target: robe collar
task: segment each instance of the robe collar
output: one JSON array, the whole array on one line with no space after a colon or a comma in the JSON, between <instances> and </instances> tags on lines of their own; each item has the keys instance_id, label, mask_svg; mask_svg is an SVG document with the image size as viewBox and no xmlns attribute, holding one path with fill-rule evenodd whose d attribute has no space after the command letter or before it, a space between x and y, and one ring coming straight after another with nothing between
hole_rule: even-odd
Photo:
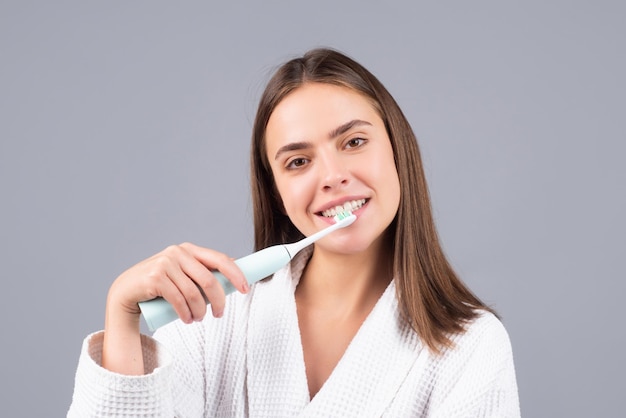
<instances>
[{"instance_id":1,"label":"robe collar","mask_svg":"<svg viewBox=\"0 0 626 418\"><path fill-rule=\"evenodd\" d=\"M401 318L395 294L395 282L391 282L360 328L332 373L314 398L310 401L295 299L295 289L312 251L308 250L298 255L291 263L268 280L259 283L255 286L249 313L247 339L247 396L250 416L310 417L319 416L381 416L392 401L424 347L418 337Z\"/></svg>"}]
</instances>

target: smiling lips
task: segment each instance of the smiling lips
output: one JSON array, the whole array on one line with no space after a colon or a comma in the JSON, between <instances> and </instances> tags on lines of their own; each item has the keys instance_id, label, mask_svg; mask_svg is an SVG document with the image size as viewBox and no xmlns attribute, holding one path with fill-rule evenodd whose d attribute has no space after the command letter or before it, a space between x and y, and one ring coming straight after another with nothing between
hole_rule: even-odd
<instances>
[{"instance_id":1,"label":"smiling lips","mask_svg":"<svg viewBox=\"0 0 626 418\"><path fill-rule=\"evenodd\" d=\"M339 213L346 212L350 212L358 209L364 205L367 199L360 199L358 200L353 200L345 202L343 205L338 205L333 208L326 210L321 212L321 215L325 217L334 217Z\"/></svg>"}]
</instances>

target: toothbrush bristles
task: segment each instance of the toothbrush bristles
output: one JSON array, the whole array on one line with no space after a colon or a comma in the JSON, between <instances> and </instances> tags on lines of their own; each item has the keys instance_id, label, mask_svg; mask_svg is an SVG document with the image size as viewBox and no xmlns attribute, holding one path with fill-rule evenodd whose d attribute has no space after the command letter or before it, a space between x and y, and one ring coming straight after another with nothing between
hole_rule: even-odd
<instances>
[{"instance_id":1,"label":"toothbrush bristles","mask_svg":"<svg viewBox=\"0 0 626 418\"><path fill-rule=\"evenodd\" d=\"M335 220L338 221L340 221L352 215L352 212L348 211L344 211L344 212L339 213L335 216Z\"/></svg>"}]
</instances>

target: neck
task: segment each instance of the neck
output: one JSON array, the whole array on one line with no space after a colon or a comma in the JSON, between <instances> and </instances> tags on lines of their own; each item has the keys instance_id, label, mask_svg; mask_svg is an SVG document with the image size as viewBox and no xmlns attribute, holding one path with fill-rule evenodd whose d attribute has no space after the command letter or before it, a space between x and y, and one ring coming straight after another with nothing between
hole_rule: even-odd
<instances>
[{"instance_id":1,"label":"neck","mask_svg":"<svg viewBox=\"0 0 626 418\"><path fill-rule=\"evenodd\" d=\"M384 248L390 248L379 243L376 247L360 253L347 255L328 252L316 247L306 267L296 290L296 296L299 302L322 309L329 309L343 311L348 314L371 308L374 303L378 300L392 279L392 263L393 257L391 251L385 251Z\"/></svg>"}]
</instances>

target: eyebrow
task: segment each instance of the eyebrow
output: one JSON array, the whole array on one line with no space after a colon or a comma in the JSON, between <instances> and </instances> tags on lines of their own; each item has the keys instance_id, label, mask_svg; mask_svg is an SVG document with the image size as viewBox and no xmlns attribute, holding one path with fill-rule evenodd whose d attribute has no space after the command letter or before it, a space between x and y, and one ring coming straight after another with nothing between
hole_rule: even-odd
<instances>
[{"instance_id":1,"label":"eyebrow","mask_svg":"<svg viewBox=\"0 0 626 418\"><path fill-rule=\"evenodd\" d=\"M286 152L295 151L305 149L312 147L312 143L308 142L293 142L281 147L277 152L275 156L275 160L277 160L281 154L285 153Z\"/></svg>"},{"instance_id":2,"label":"eyebrow","mask_svg":"<svg viewBox=\"0 0 626 418\"><path fill-rule=\"evenodd\" d=\"M366 125L368 126L372 126L372 124L368 122L363 120L355 119L343 124L336 128L327 135L331 139L335 138L345 133L351 129L355 127Z\"/></svg>"},{"instance_id":3,"label":"eyebrow","mask_svg":"<svg viewBox=\"0 0 626 418\"><path fill-rule=\"evenodd\" d=\"M332 130L328 135L328 139L333 139L345 133L351 129L355 127L362 126L372 126L372 124L368 122L363 120L356 119L345 123ZM300 150L309 148L313 146L311 142L303 141L298 141L287 144L278 149L277 153L275 155L275 160L277 160L281 154L287 152Z\"/></svg>"}]
</instances>

